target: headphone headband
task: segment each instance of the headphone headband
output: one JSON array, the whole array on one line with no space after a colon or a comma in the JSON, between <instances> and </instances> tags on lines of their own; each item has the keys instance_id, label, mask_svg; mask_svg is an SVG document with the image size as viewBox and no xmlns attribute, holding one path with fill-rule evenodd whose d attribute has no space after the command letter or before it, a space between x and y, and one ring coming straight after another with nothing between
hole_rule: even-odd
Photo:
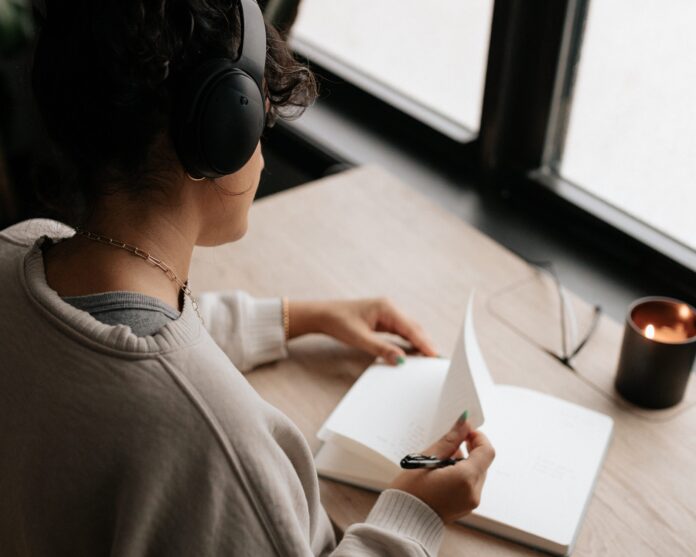
<instances>
[{"instance_id":1,"label":"headphone headband","mask_svg":"<svg viewBox=\"0 0 696 557\"><path fill-rule=\"evenodd\" d=\"M239 8L240 10L241 36L239 56L235 62L235 66L244 71L252 77L263 94L263 83L266 53L266 33L263 15L256 0L240 0Z\"/></svg>"}]
</instances>

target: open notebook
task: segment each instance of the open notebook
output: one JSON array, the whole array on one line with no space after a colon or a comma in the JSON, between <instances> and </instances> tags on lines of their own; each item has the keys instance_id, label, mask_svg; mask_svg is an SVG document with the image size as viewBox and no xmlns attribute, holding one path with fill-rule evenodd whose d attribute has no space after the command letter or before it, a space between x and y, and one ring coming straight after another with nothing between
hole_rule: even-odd
<instances>
[{"instance_id":1,"label":"open notebook","mask_svg":"<svg viewBox=\"0 0 696 557\"><path fill-rule=\"evenodd\" d=\"M470 423L488 435L496 450L496 457L488 473L479 507L460 522L559 555L571 553L586 508L610 441L613 423L609 417L558 398L520 387L494 384L480 350L473 324L473 300L470 299L464 324L451 361L435 358L411 357L401 366L374 365L367 369L345 396L317 434L324 443L316 455L316 466L321 476L378 491L384 489L400 471L399 462L406 454L420 452L449 430L463 410L468 410Z\"/></svg>"}]
</instances>

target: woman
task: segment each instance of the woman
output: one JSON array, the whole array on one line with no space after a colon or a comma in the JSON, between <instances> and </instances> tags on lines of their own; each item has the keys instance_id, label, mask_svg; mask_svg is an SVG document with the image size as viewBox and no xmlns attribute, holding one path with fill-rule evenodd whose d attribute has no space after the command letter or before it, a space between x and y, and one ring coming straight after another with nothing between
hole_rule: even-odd
<instances>
[{"instance_id":1,"label":"woman","mask_svg":"<svg viewBox=\"0 0 696 557\"><path fill-rule=\"evenodd\" d=\"M444 458L456 454L461 443L467 441L470 459L441 470L403 472L379 498L366 521L349 527L338 546L320 498L311 452L299 431L283 414L260 399L239 372L286 355L285 341L303 334L321 331L398 365L404 350L376 335L375 330L397 333L427 356L436 351L421 329L385 300L284 303L277 299L254 299L242 292L206 293L194 302L186 280L194 245L215 246L242 238L264 161L258 137L233 172L215 172L191 155L176 118L199 69L213 59L245 60L268 32L265 67L248 63L250 84L265 93L269 119L307 105L314 99L314 82L307 70L295 63L273 29L265 31L251 0L110 1L49 2L33 70L35 93L48 130L74 173L67 197L54 202L74 229L54 221L28 220L0 233L0 333L4 343L0 380L0 545L5 555L436 555L445 523L460 518L476 506L493 451L483 434L471 431L464 420L426 451ZM227 144L212 146L227 157ZM244 94L240 105L254 105Z\"/></svg>"}]
</instances>

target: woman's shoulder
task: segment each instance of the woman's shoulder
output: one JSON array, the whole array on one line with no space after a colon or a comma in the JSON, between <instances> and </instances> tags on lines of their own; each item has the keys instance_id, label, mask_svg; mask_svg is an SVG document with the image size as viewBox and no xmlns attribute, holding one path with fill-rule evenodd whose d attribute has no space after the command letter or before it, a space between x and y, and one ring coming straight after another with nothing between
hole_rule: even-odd
<instances>
[{"instance_id":1,"label":"woman's shoulder","mask_svg":"<svg viewBox=\"0 0 696 557\"><path fill-rule=\"evenodd\" d=\"M298 427L282 412L264 400L212 339L206 334L206 339L186 354L186 359L195 358L196 362L189 365L168 366L164 360L166 371L176 385L179 393L188 399L190 412L195 413L206 425L206 429L216 440L223 452L234 452L242 461L255 462L261 457L277 464L288 461L285 453L289 451L296 455L304 454L304 465L309 467L312 457L305 439ZM281 465L277 470L280 475Z\"/></svg>"},{"instance_id":2,"label":"woman's shoulder","mask_svg":"<svg viewBox=\"0 0 696 557\"><path fill-rule=\"evenodd\" d=\"M158 358L165 372L180 395L185 397L192 410L198 413L216 435L222 434L226 437L236 437L240 432L247 436L250 432L277 428L277 410L266 403L206 331L198 344L178 353L164 354Z\"/></svg>"}]
</instances>

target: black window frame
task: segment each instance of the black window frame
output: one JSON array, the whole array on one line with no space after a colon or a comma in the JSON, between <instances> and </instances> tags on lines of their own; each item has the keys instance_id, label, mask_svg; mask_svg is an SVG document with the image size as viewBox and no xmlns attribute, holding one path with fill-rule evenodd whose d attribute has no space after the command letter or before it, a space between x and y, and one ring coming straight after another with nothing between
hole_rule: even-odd
<instances>
[{"instance_id":1,"label":"black window frame","mask_svg":"<svg viewBox=\"0 0 696 557\"><path fill-rule=\"evenodd\" d=\"M584 29L591 0L537 0L530 2L522 0L496 0L480 133L478 137L481 169L491 182L513 181L516 194L556 214L556 220L576 229L580 236L636 268L663 278L668 276L676 289L694 299L696 292L696 251L590 193L560 175L557 170L563 151Z\"/></svg>"}]
</instances>

